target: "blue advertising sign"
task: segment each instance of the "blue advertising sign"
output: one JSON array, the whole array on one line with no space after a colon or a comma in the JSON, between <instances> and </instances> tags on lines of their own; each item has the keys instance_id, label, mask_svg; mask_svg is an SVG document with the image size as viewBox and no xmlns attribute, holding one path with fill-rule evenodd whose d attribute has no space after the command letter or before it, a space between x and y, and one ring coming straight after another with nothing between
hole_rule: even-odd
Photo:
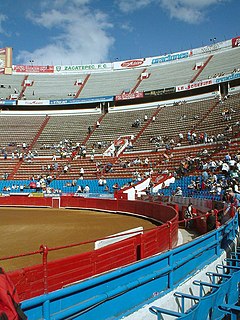
<instances>
[{"instance_id":1,"label":"blue advertising sign","mask_svg":"<svg viewBox=\"0 0 240 320\"><path fill-rule=\"evenodd\" d=\"M240 73L233 73L230 75L225 76L221 77L217 77L215 80L216 83L218 83L234 80L240 78Z\"/></svg>"},{"instance_id":2,"label":"blue advertising sign","mask_svg":"<svg viewBox=\"0 0 240 320\"><path fill-rule=\"evenodd\" d=\"M0 105L16 105L16 101L14 100L0 100Z\"/></svg>"},{"instance_id":3,"label":"blue advertising sign","mask_svg":"<svg viewBox=\"0 0 240 320\"><path fill-rule=\"evenodd\" d=\"M114 97L112 96L106 96L104 97L100 97L88 98L70 99L64 99L54 100L50 100L50 105L57 105L74 104L82 104L87 103L104 102L113 101L114 99Z\"/></svg>"}]
</instances>

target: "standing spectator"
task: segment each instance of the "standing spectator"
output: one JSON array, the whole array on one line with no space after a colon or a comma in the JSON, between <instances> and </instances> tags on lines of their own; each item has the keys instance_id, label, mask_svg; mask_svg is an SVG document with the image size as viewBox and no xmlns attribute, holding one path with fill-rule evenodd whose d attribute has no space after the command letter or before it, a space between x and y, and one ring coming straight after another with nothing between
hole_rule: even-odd
<instances>
[{"instance_id":1,"label":"standing spectator","mask_svg":"<svg viewBox=\"0 0 240 320\"><path fill-rule=\"evenodd\" d=\"M191 202L190 202L186 209L184 213L184 218L187 219L192 219L193 217L193 206ZM192 227L193 221L190 220L186 222L185 227L189 229Z\"/></svg>"}]
</instances>

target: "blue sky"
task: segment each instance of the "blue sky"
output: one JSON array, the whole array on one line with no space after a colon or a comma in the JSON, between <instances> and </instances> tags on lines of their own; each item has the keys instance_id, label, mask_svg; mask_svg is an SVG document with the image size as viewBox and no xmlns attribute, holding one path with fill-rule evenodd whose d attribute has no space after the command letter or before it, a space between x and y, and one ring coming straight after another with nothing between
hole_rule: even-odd
<instances>
[{"instance_id":1,"label":"blue sky","mask_svg":"<svg viewBox=\"0 0 240 320\"><path fill-rule=\"evenodd\" d=\"M217 42L240 35L240 21L239 17L240 7L240 0L13 0L1 0L0 5L0 47L13 47L13 64L29 64L29 60L34 60L34 65L83 64L105 62L155 56L211 44L210 39L215 38Z\"/></svg>"}]
</instances>

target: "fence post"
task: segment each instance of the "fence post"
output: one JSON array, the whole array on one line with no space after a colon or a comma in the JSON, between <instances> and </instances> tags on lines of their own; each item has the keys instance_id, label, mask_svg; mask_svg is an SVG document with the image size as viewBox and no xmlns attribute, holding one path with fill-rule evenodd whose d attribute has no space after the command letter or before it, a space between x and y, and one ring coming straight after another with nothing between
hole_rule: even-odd
<instances>
[{"instance_id":1,"label":"fence post","mask_svg":"<svg viewBox=\"0 0 240 320\"><path fill-rule=\"evenodd\" d=\"M169 230L169 249L172 249L172 223L173 222L169 221L167 223Z\"/></svg>"},{"instance_id":2,"label":"fence post","mask_svg":"<svg viewBox=\"0 0 240 320\"><path fill-rule=\"evenodd\" d=\"M47 259L48 255L48 247L45 245L41 245L40 248L41 251L42 249L42 256L43 272L43 284L44 294L48 293L48 263Z\"/></svg>"}]
</instances>

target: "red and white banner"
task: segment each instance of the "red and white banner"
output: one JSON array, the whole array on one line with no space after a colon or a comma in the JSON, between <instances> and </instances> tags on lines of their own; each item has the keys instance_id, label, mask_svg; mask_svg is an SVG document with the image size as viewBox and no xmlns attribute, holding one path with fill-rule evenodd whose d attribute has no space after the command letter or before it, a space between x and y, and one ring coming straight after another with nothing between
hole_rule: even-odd
<instances>
[{"instance_id":1,"label":"red and white banner","mask_svg":"<svg viewBox=\"0 0 240 320\"><path fill-rule=\"evenodd\" d=\"M53 73L54 71L54 66L38 66L20 65L13 65L13 74L14 72L19 73Z\"/></svg>"},{"instance_id":2,"label":"red and white banner","mask_svg":"<svg viewBox=\"0 0 240 320\"><path fill-rule=\"evenodd\" d=\"M237 37L232 39L232 47L236 47L240 46L240 36Z\"/></svg>"},{"instance_id":3,"label":"red and white banner","mask_svg":"<svg viewBox=\"0 0 240 320\"><path fill-rule=\"evenodd\" d=\"M210 80L205 80L197 82L194 82L189 84L179 85L181 86L176 86L176 92L184 91L193 89L207 86L212 85L213 83L212 79L208 79Z\"/></svg>"},{"instance_id":4,"label":"red and white banner","mask_svg":"<svg viewBox=\"0 0 240 320\"><path fill-rule=\"evenodd\" d=\"M139 58L141 59L136 59L123 61L119 61L113 62L113 68L114 70L125 69L132 69L140 67L146 67L152 64L149 58L148 59L144 58Z\"/></svg>"},{"instance_id":5,"label":"red and white banner","mask_svg":"<svg viewBox=\"0 0 240 320\"><path fill-rule=\"evenodd\" d=\"M144 94L143 92L136 92L130 93L131 92L127 93L123 93L120 95L116 95L115 97L115 101L124 100L134 99L139 98L143 98Z\"/></svg>"}]
</instances>

